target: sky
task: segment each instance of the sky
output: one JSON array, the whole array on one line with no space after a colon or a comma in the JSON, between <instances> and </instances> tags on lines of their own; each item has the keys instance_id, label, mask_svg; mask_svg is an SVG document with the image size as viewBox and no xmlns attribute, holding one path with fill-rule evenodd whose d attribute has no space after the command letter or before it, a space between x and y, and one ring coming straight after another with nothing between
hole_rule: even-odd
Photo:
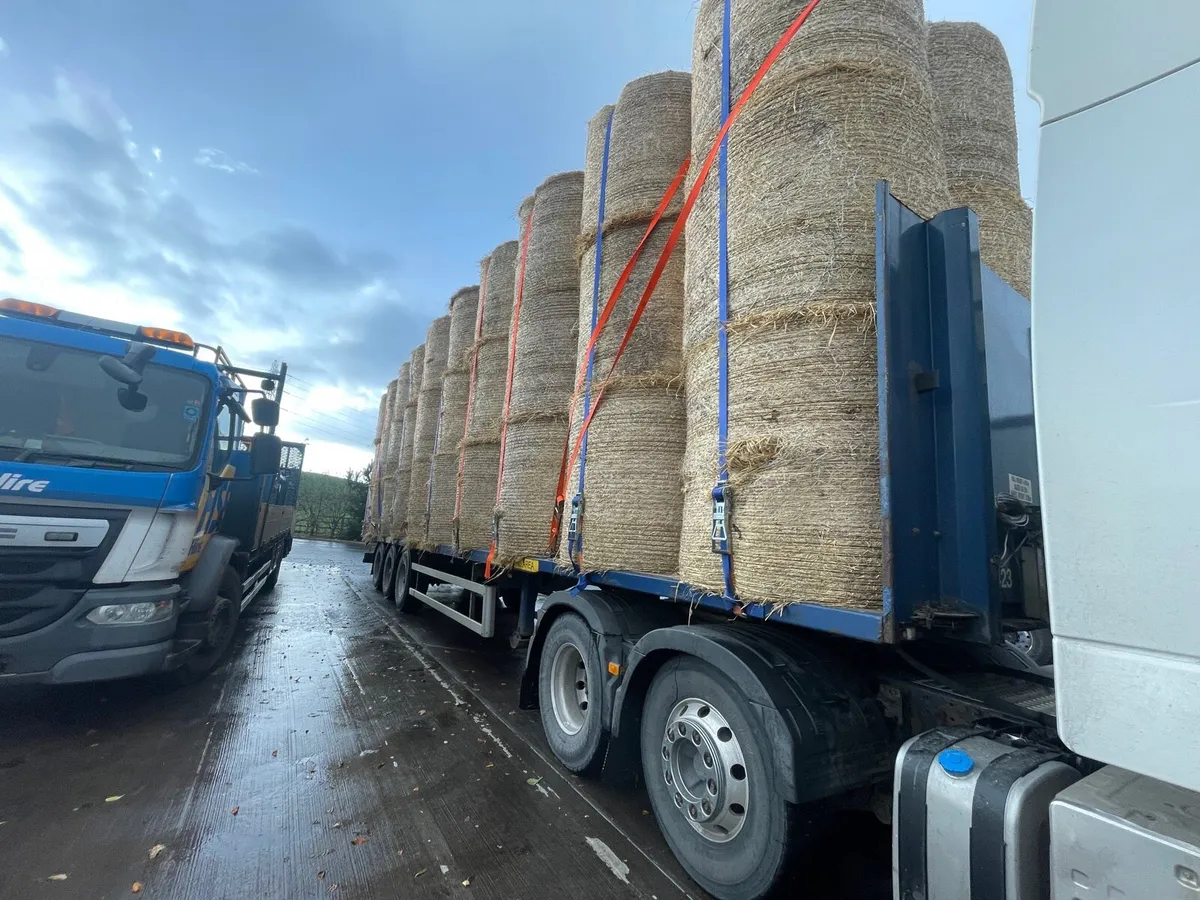
<instances>
[{"instance_id":1,"label":"sky","mask_svg":"<svg viewBox=\"0 0 1200 900\"><path fill-rule=\"evenodd\" d=\"M171 0L6 0L0 7L0 294L118 320L186 330L199 341L223 344L238 364L267 368L286 360L291 376L279 433L309 442L306 469L340 474L369 463L380 394L458 288L478 282L478 263L494 246L517 237L517 204L550 173L582 168L587 121L630 80L653 71L690 68L694 0L457 0ZM1025 93L1032 0L925 0L927 18L979 21L1002 37L1014 68L1024 194L1032 203L1039 109Z\"/></svg>"}]
</instances>

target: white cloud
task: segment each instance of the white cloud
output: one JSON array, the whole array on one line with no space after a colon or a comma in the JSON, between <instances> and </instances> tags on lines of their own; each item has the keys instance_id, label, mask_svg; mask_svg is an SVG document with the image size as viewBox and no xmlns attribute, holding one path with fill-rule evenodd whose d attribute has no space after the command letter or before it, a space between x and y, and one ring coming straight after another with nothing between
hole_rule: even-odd
<instances>
[{"instance_id":1,"label":"white cloud","mask_svg":"<svg viewBox=\"0 0 1200 900\"><path fill-rule=\"evenodd\" d=\"M162 151L160 147L154 146L152 149L152 153L157 163L162 161Z\"/></svg>"},{"instance_id":2,"label":"white cloud","mask_svg":"<svg viewBox=\"0 0 1200 900\"><path fill-rule=\"evenodd\" d=\"M212 148L201 148L192 162L198 165L231 174L260 175L259 170L242 161L237 160L220 149Z\"/></svg>"},{"instance_id":3,"label":"white cloud","mask_svg":"<svg viewBox=\"0 0 1200 900\"><path fill-rule=\"evenodd\" d=\"M154 154L138 153L132 127L106 92L78 86L61 76L49 96L18 94L0 87L0 296L16 296L81 312L142 324L184 329L204 343L222 343L239 362L264 367L285 358L300 379L279 430L288 438L312 440L311 469L340 473L369 461L379 387L395 374L396 360L406 356L410 346L397 346L396 331L418 342L427 322L403 306L390 274L394 262L382 253L345 253L301 226L277 226L246 234L223 233L203 211L163 179L152 180L160 148L145 139Z\"/></svg>"},{"instance_id":4,"label":"white cloud","mask_svg":"<svg viewBox=\"0 0 1200 900\"><path fill-rule=\"evenodd\" d=\"M10 51L9 46L5 40L0 36L0 58L3 58L9 55Z\"/></svg>"}]
</instances>

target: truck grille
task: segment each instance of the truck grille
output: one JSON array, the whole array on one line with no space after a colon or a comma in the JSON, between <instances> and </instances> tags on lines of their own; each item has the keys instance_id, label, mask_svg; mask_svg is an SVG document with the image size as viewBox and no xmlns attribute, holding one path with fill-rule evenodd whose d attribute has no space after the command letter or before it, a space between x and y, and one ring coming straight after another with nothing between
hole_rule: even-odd
<instances>
[{"instance_id":1,"label":"truck grille","mask_svg":"<svg viewBox=\"0 0 1200 900\"><path fill-rule=\"evenodd\" d=\"M95 548L56 548L0 547L0 638L32 632L55 621L73 608L88 588L118 536L127 516L126 511L53 507L19 504L0 504L0 514L60 518L100 518L108 521L109 528L103 542Z\"/></svg>"}]
</instances>

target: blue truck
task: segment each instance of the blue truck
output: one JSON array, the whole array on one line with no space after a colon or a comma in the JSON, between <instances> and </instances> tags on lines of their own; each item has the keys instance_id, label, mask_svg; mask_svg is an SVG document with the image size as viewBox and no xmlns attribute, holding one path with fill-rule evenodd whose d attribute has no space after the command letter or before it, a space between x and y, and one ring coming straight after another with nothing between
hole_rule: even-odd
<instances>
[{"instance_id":1,"label":"blue truck","mask_svg":"<svg viewBox=\"0 0 1200 900\"><path fill-rule=\"evenodd\" d=\"M183 332L114 322L11 298L0 301L0 684L85 682L164 673L181 684L197 681L215 668L230 650L241 611L258 595L273 588L291 544L304 445L285 442L275 434L287 369L271 372L235 366L223 349L200 344Z\"/></svg>"}]
</instances>

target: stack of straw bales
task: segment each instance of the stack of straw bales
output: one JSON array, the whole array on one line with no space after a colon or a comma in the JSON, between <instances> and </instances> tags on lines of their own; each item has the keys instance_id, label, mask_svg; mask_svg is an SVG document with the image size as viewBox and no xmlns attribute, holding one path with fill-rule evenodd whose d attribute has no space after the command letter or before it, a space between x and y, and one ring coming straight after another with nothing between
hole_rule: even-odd
<instances>
[{"instance_id":1,"label":"stack of straw bales","mask_svg":"<svg viewBox=\"0 0 1200 900\"><path fill-rule=\"evenodd\" d=\"M475 383L461 455L461 507L459 511L459 545L466 550L487 548L491 539L500 456L501 423L507 376L509 338L519 242L510 241L495 248L486 261L486 272L482 279L480 330L474 347Z\"/></svg>"},{"instance_id":2,"label":"stack of straw bales","mask_svg":"<svg viewBox=\"0 0 1200 900\"><path fill-rule=\"evenodd\" d=\"M500 518L498 555L503 560L533 555L553 555L555 548L549 546L550 524L568 425L568 413L573 385L578 315L579 267L576 251L582 210L583 172L568 172L551 176L536 190L527 242L522 304L517 324L513 357L512 390L504 440L503 469L496 512Z\"/></svg>"},{"instance_id":3,"label":"stack of straw bales","mask_svg":"<svg viewBox=\"0 0 1200 900\"><path fill-rule=\"evenodd\" d=\"M399 458L406 417L406 413L411 391L411 362L406 362L401 365L396 382L397 386L393 402L393 411L389 426L389 434L386 452L385 472L390 470L393 487L391 501L383 506L381 514L384 534L390 537L399 536L402 523L395 518L396 500L400 493L399 486Z\"/></svg>"},{"instance_id":4,"label":"stack of straw bales","mask_svg":"<svg viewBox=\"0 0 1200 900\"><path fill-rule=\"evenodd\" d=\"M582 550L574 562L589 570L620 569L672 575L677 569L682 510L680 472L686 433L682 351L684 260L682 245L674 253L616 369L612 370L615 354L682 205L684 193L681 189L652 235L594 350L592 383L574 399L572 445L577 444L586 402L604 392L588 432L581 526ZM585 365L595 303L602 309L691 147L691 76L683 72L664 72L637 79L625 87L613 112L604 220L599 245L596 240L601 170L609 108L600 111L589 127L584 203L583 252L579 286L579 330L577 370ZM580 458L568 476L564 519L569 519L571 501L579 491ZM571 564L566 539L560 541L559 560ZM594 279L599 248L600 288L597 298Z\"/></svg>"},{"instance_id":5,"label":"stack of straw bales","mask_svg":"<svg viewBox=\"0 0 1200 900\"><path fill-rule=\"evenodd\" d=\"M378 527L381 536L387 536L388 514L396 492L396 474L395 467L389 467L388 461L392 430L392 424L396 413L395 401L398 391L398 379L393 379L389 384L384 398L385 412L385 420L380 442L380 458L381 478L380 483L381 497Z\"/></svg>"},{"instance_id":6,"label":"stack of straw bales","mask_svg":"<svg viewBox=\"0 0 1200 900\"><path fill-rule=\"evenodd\" d=\"M458 290L450 302L450 330L447 367L443 375L442 406L432 466L432 500L429 518L428 541L436 545L454 545L456 536L456 505L460 451L466 421L469 389L471 352L475 341L480 292L478 285Z\"/></svg>"},{"instance_id":7,"label":"stack of straw bales","mask_svg":"<svg viewBox=\"0 0 1200 900\"><path fill-rule=\"evenodd\" d=\"M404 412L404 423L398 455L397 486L392 512L395 536L402 537L406 535L409 523L408 519L413 457L413 449L418 398L422 382L425 349L423 344L412 351L408 365L409 369L409 393Z\"/></svg>"},{"instance_id":8,"label":"stack of straw bales","mask_svg":"<svg viewBox=\"0 0 1200 900\"><path fill-rule=\"evenodd\" d=\"M1004 46L997 36L979 24L970 22L933 22L928 29L928 60L935 93L937 118L944 149L951 205L972 207L979 216L981 253L984 262L1027 298L1030 291L1032 239L1032 212L1021 195L1018 162L1018 145L1012 73Z\"/></svg>"},{"instance_id":9,"label":"stack of straw bales","mask_svg":"<svg viewBox=\"0 0 1200 900\"><path fill-rule=\"evenodd\" d=\"M824 0L772 69L730 133L728 166L729 362L729 457L735 590L748 602L806 601L844 608L880 609L882 565L877 412L874 195L876 179L886 178L899 199L927 217L947 208L948 195L926 54L922 0ZM710 548L711 492L717 478L717 177L707 182L687 227L687 290L684 332L687 361L688 429L680 571L683 580L718 591L724 587L719 558ZM693 144L698 158L706 155L720 127L722 0L703 0L698 13L694 51ZM792 0L732 0L732 95L735 99L797 12Z\"/></svg>"},{"instance_id":10,"label":"stack of straw bales","mask_svg":"<svg viewBox=\"0 0 1200 900\"><path fill-rule=\"evenodd\" d=\"M421 387L419 391L414 425L407 536L411 545L421 548L429 545L427 528L431 464L435 446L443 385L443 376L447 366L451 319L448 315L434 320L426 334Z\"/></svg>"},{"instance_id":11,"label":"stack of straw bales","mask_svg":"<svg viewBox=\"0 0 1200 900\"><path fill-rule=\"evenodd\" d=\"M381 464L382 460L382 441L386 431L387 399L387 390L380 397L374 441L375 460L371 473L363 519L361 536L363 541L373 541L379 537L379 524L377 520L377 505L381 503L380 493L382 482Z\"/></svg>"}]
</instances>

